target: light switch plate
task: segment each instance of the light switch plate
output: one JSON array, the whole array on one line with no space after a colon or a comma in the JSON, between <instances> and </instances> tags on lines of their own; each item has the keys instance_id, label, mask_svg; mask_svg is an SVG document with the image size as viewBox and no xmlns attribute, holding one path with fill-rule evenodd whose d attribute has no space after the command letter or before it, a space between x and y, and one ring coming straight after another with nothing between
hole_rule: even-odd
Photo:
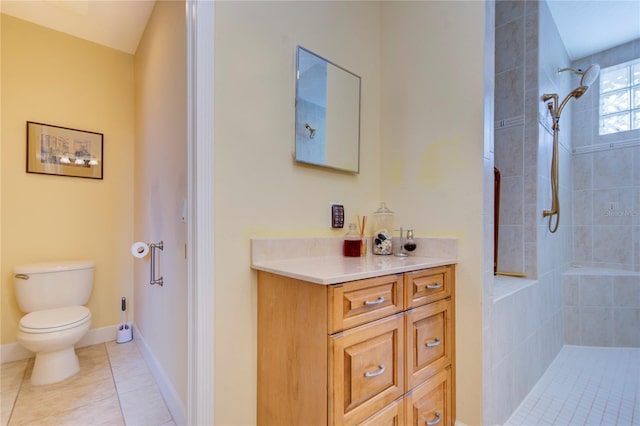
<instances>
[{"instance_id":1,"label":"light switch plate","mask_svg":"<svg viewBox=\"0 0 640 426\"><path fill-rule=\"evenodd\" d=\"M331 204L331 228L344 228L344 206L340 204Z\"/></svg>"}]
</instances>

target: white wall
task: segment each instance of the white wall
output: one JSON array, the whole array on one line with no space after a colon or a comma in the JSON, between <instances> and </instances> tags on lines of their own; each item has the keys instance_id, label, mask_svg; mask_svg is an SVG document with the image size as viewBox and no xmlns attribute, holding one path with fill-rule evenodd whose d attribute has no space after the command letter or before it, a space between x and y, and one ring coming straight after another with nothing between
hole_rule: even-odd
<instances>
[{"instance_id":1,"label":"white wall","mask_svg":"<svg viewBox=\"0 0 640 426\"><path fill-rule=\"evenodd\" d=\"M186 225L180 221L183 202L186 198L186 50L185 5L181 0L156 3L135 56L135 107L136 119L134 227L133 240L149 242L164 241L164 249L158 257L158 269L164 280L164 286L150 286L149 256L134 261L134 286L135 322L151 352L173 387L182 403L186 407L187 383L187 294L185 245L186 241Z\"/></svg>"}]
</instances>

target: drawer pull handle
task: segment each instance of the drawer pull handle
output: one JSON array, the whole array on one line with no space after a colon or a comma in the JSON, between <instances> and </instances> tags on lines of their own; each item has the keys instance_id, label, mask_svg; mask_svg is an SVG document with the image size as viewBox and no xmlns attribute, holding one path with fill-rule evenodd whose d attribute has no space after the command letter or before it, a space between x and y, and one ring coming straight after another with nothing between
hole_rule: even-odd
<instances>
[{"instance_id":1,"label":"drawer pull handle","mask_svg":"<svg viewBox=\"0 0 640 426\"><path fill-rule=\"evenodd\" d=\"M442 284L441 283L438 283L434 284L429 284L427 285L427 289L438 289L442 288Z\"/></svg>"},{"instance_id":2,"label":"drawer pull handle","mask_svg":"<svg viewBox=\"0 0 640 426\"><path fill-rule=\"evenodd\" d=\"M428 420L425 422L427 426L432 426L438 424L441 420L441 414L438 412L435 413L435 418L432 420Z\"/></svg>"},{"instance_id":3,"label":"drawer pull handle","mask_svg":"<svg viewBox=\"0 0 640 426\"><path fill-rule=\"evenodd\" d=\"M430 341L426 342L425 346L428 347L435 347L440 345L441 344L441 340L438 338L433 339L435 340L428 342Z\"/></svg>"},{"instance_id":4,"label":"drawer pull handle","mask_svg":"<svg viewBox=\"0 0 640 426\"><path fill-rule=\"evenodd\" d=\"M364 375L365 377L369 378L378 376L385 372L385 366L386 365L382 364L380 365L379 366L379 370L374 372L365 372Z\"/></svg>"},{"instance_id":5,"label":"drawer pull handle","mask_svg":"<svg viewBox=\"0 0 640 426\"><path fill-rule=\"evenodd\" d=\"M385 300L386 299L382 296L380 296L377 300L373 301L365 300L364 305L370 306L374 305L378 305L384 302Z\"/></svg>"}]
</instances>

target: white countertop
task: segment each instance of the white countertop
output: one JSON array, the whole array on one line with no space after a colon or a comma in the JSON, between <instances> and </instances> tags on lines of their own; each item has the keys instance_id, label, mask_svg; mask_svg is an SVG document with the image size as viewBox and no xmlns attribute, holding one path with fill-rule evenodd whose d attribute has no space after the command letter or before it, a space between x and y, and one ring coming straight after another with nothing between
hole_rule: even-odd
<instances>
[{"instance_id":1,"label":"white countertop","mask_svg":"<svg viewBox=\"0 0 640 426\"><path fill-rule=\"evenodd\" d=\"M289 259L283 260L269 260L254 262L251 267L257 270L264 271L300 280L326 285L390 274L400 273L457 263L457 259L453 258L423 257L418 256L398 257L391 255L370 255L363 257L353 258L338 256L329 256Z\"/></svg>"}]
</instances>

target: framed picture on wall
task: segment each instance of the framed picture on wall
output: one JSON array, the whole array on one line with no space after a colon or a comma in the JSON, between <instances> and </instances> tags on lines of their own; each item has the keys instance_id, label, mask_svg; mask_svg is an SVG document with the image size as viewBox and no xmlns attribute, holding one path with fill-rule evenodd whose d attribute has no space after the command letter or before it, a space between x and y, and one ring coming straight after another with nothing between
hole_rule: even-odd
<instances>
[{"instance_id":1,"label":"framed picture on wall","mask_svg":"<svg viewBox=\"0 0 640 426\"><path fill-rule=\"evenodd\" d=\"M40 123L27 121L27 173L33 173L99 179L103 179L103 134Z\"/></svg>"}]
</instances>

